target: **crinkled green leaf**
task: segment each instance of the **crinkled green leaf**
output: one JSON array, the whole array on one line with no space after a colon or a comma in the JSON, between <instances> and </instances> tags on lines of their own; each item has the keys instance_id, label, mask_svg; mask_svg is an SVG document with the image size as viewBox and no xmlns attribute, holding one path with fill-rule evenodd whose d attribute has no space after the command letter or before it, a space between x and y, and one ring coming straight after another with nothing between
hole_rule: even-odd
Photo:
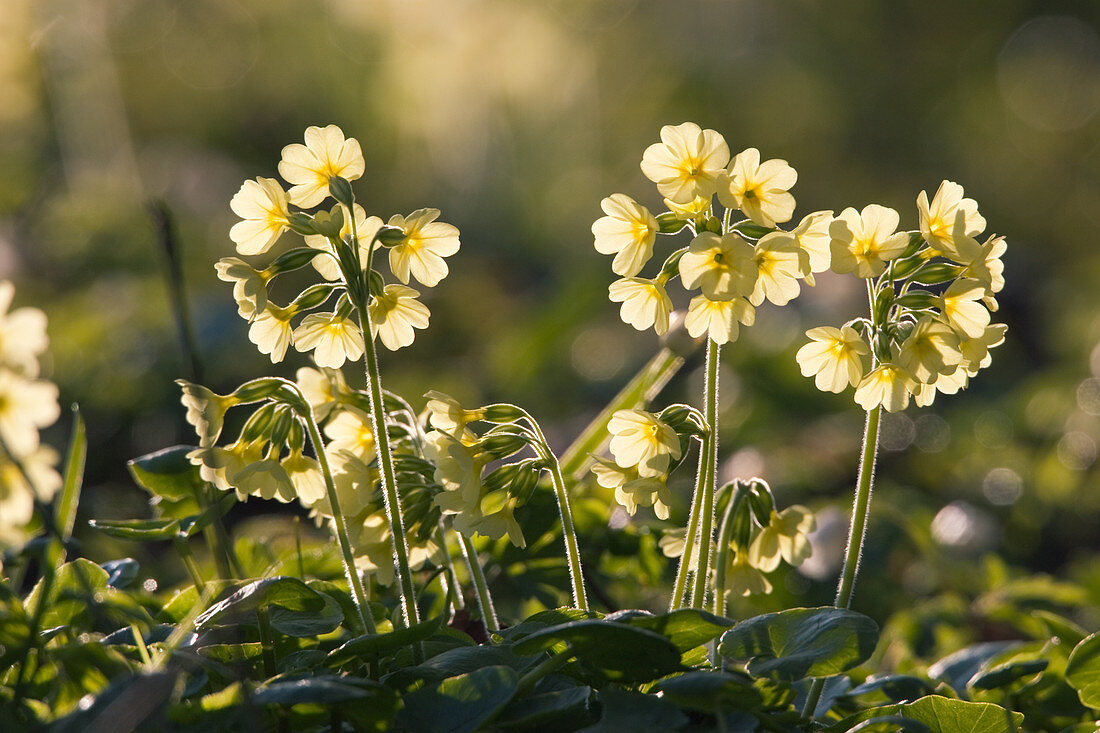
<instances>
[{"instance_id":1,"label":"crinkled green leaf","mask_svg":"<svg viewBox=\"0 0 1100 733\"><path fill-rule=\"evenodd\" d=\"M610 679L625 682L646 682L681 670L679 649L663 636L655 632L625 624L602 620L583 620L550 627L527 636L512 646L516 653L525 656L545 651L561 651L568 645L575 656L585 664L598 670Z\"/></svg>"},{"instance_id":2,"label":"crinkled green leaf","mask_svg":"<svg viewBox=\"0 0 1100 733\"><path fill-rule=\"evenodd\" d=\"M652 695L647 695L636 692L609 688L600 691L598 697L601 707L600 719L595 725L582 729L582 733L665 733L680 730L690 722L688 718L674 703Z\"/></svg>"},{"instance_id":3,"label":"crinkled green leaf","mask_svg":"<svg viewBox=\"0 0 1100 733\"><path fill-rule=\"evenodd\" d=\"M510 703L494 722L494 727L503 730L573 730L589 716L587 701L593 690L587 686L578 686L571 688L540 694L523 697Z\"/></svg>"},{"instance_id":4,"label":"crinkled green leaf","mask_svg":"<svg viewBox=\"0 0 1100 733\"><path fill-rule=\"evenodd\" d=\"M519 675L510 667L497 665L486 667L427 686L406 695L404 699L405 707L398 715L398 720L406 729L423 733L471 733L479 728L507 705L518 688Z\"/></svg>"},{"instance_id":5,"label":"crinkled green leaf","mask_svg":"<svg viewBox=\"0 0 1100 733\"><path fill-rule=\"evenodd\" d=\"M1089 636L1076 645L1069 657L1066 669L1066 680L1077 692L1082 703L1091 708L1100 709L1100 632Z\"/></svg>"},{"instance_id":6,"label":"crinkled green leaf","mask_svg":"<svg viewBox=\"0 0 1100 733\"><path fill-rule=\"evenodd\" d=\"M304 703L335 704L376 697L385 698L393 698L394 692L378 683L369 680L346 678L334 675L323 676L294 680L282 680L258 687L251 694L249 700L252 704L263 705L269 704L292 705Z\"/></svg>"},{"instance_id":7,"label":"crinkled green leaf","mask_svg":"<svg viewBox=\"0 0 1100 733\"><path fill-rule=\"evenodd\" d=\"M192 464L187 458L188 453L195 450L195 446L177 445L130 460L127 464L132 477L137 484L152 494L171 501L190 500L204 485L198 467Z\"/></svg>"},{"instance_id":8,"label":"crinkled green leaf","mask_svg":"<svg viewBox=\"0 0 1100 733\"><path fill-rule=\"evenodd\" d=\"M362 657L370 657L388 654L430 637L442 626L444 616L438 616L407 628L398 628L391 632L379 634L365 634L350 640L331 652L326 659L329 666L338 666Z\"/></svg>"},{"instance_id":9,"label":"crinkled green leaf","mask_svg":"<svg viewBox=\"0 0 1100 733\"><path fill-rule=\"evenodd\" d=\"M935 695L929 695L912 702L871 708L851 716L828 728L829 733L848 733L860 723L880 717L896 716L914 720L924 724L931 733L1016 733L1023 722L1023 714L1016 712L1010 712L994 703L972 702Z\"/></svg>"},{"instance_id":10,"label":"crinkled green leaf","mask_svg":"<svg viewBox=\"0 0 1100 733\"><path fill-rule=\"evenodd\" d=\"M878 628L873 620L850 610L824 607L793 609L759 616L740 622L721 637L719 651L726 657L749 660L748 671L754 676L773 676L786 681L837 674L858 665L870 657L877 642Z\"/></svg>"},{"instance_id":11,"label":"crinkled green leaf","mask_svg":"<svg viewBox=\"0 0 1100 733\"><path fill-rule=\"evenodd\" d=\"M270 613L270 622L277 631L288 636L300 638L311 637L331 632L338 628L345 618L339 604L331 595L319 593L325 605L318 611L295 611L279 606L274 606Z\"/></svg>"},{"instance_id":12,"label":"crinkled green leaf","mask_svg":"<svg viewBox=\"0 0 1100 733\"><path fill-rule=\"evenodd\" d=\"M220 623L238 622L243 618L251 615L259 608L275 606L291 611L317 613L326 608L326 602L320 593L310 588L299 579L285 576L278 576L249 582L228 597L212 605L196 619L195 626L200 629Z\"/></svg>"},{"instance_id":13,"label":"crinkled green leaf","mask_svg":"<svg viewBox=\"0 0 1100 733\"><path fill-rule=\"evenodd\" d=\"M669 613L658 615L647 614L631 616L622 620L623 623L653 631L669 639L682 653L713 640L737 622L697 609L681 609ZM619 620L612 616L607 620Z\"/></svg>"},{"instance_id":14,"label":"crinkled green leaf","mask_svg":"<svg viewBox=\"0 0 1100 733\"><path fill-rule=\"evenodd\" d=\"M725 711L733 709L744 710L752 710L758 708L763 701L763 697L753 684L753 680L747 675L735 672L707 671L695 670L659 681L653 688L662 693L663 697L685 708L707 712Z\"/></svg>"}]
</instances>

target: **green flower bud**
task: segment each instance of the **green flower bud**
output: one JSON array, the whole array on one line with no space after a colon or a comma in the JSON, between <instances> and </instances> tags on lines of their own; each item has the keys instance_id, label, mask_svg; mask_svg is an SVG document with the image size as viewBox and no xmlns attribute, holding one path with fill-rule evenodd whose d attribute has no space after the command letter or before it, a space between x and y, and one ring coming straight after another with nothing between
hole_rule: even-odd
<instances>
[{"instance_id":1,"label":"green flower bud","mask_svg":"<svg viewBox=\"0 0 1100 733\"><path fill-rule=\"evenodd\" d=\"M923 310L937 307L939 303L939 299L931 293L921 290L913 290L898 298L895 302L898 305L907 308L917 310Z\"/></svg>"},{"instance_id":2,"label":"green flower bud","mask_svg":"<svg viewBox=\"0 0 1100 733\"><path fill-rule=\"evenodd\" d=\"M678 273L679 262L686 252L688 248L684 247L672 253L666 260L662 267L660 277L665 278L670 278Z\"/></svg>"},{"instance_id":3,"label":"green flower bud","mask_svg":"<svg viewBox=\"0 0 1100 733\"><path fill-rule=\"evenodd\" d=\"M285 388L286 382L282 378L266 377L248 381L240 386L231 394L241 403L255 402L272 397Z\"/></svg>"},{"instance_id":4,"label":"green flower bud","mask_svg":"<svg viewBox=\"0 0 1100 733\"><path fill-rule=\"evenodd\" d=\"M253 413L246 422L242 430L240 438L245 442L253 442L266 435L275 415L276 407L273 403L269 403L262 406Z\"/></svg>"},{"instance_id":5,"label":"green flower bud","mask_svg":"<svg viewBox=\"0 0 1100 733\"><path fill-rule=\"evenodd\" d=\"M660 234L674 234L683 230L688 223L672 212L666 212L656 216Z\"/></svg>"},{"instance_id":6,"label":"green flower bud","mask_svg":"<svg viewBox=\"0 0 1100 733\"><path fill-rule=\"evenodd\" d=\"M765 227L754 223L750 220L745 220L734 225L732 229L746 236L754 239L758 239L776 230L773 228ZM722 234L719 230L717 233Z\"/></svg>"},{"instance_id":7,"label":"green flower bud","mask_svg":"<svg viewBox=\"0 0 1100 733\"><path fill-rule=\"evenodd\" d=\"M514 464L507 464L492 471L483 478L483 484L487 490L492 491L502 490L508 487L516 478L520 470L521 464L518 463Z\"/></svg>"},{"instance_id":8,"label":"green flower bud","mask_svg":"<svg viewBox=\"0 0 1100 733\"><path fill-rule=\"evenodd\" d=\"M288 224L292 231L304 236L314 235L318 233L314 225L314 219L306 213L301 212L291 213L287 219Z\"/></svg>"},{"instance_id":9,"label":"green flower bud","mask_svg":"<svg viewBox=\"0 0 1100 733\"><path fill-rule=\"evenodd\" d=\"M382 297L384 293L385 282L380 273L372 269L368 275L369 291L372 296L378 297Z\"/></svg>"},{"instance_id":10,"label":"green flower bud","mask_svg":"<svg viewBox=\"0 0 1100 733\"><path fill-rule=\"evenodd\" d=\"M946 263L933 263L925 266L918 271L912 278L914 282L926 285L933 285L951 281L959 277L963 269L961 266L953 265Z\"/></svg>"},{"instance_id":11,"label":"green flower bud","mask_svg":"<svg viewBox=\"0 0 1100 733\"><path fill-rule=\"evenodd\" d=\"M392 247L400 244L404 242L406 238L406 233L400 227L386 226L382 226L375 238L385 247Z\"/></svg>"},{"instance_id":12,"label":"green flower bud","mask_svg":"<svg viewBox=\"0 0 1100 733\"><path fill-rule=\"evenodd\" d=\"M927 260L923 257L919 255L914 255L903 259L898 259L893 262L892 269L892 275L894 279L905 279L920 268Z\"/></svg>"},{"instance_id":13,"label":"green flower bud","mask_svg":"<svg viewBox=\"0 0 1100 733\"><path fill-rule=\"evenodd\" d=\"M708 216L702 224L701 230L709 231L721 236L723 234L722 227L722 221L716 217Z\"/></svg>"},{"instance_id":14,"label":"green flower bud","mask_svg":"<svg viewBox=\"0 0 1100 733\"><path fill-rule=\"evenodd\" d=\"M285 406L280 406L275 409L274 414L269 427L269 439L272 444L278 446L285 446L290 433L292 424L296 421L291 409Z\"/></svg>"},{"instance_id":15,"label":"green flower bud","mask_svg":"<svg viewBox=\"0 0 1100 733\"><path fill-rule=\"evenodd\" d=\"M351 185L349 181L339 176L334 176L329 178L328 188L330 193L336 201L350 208L354 202L354 194Z\"/></svg>"},{"instance_id":16,"label":"green flower bud","mask_svg":"<svg viewBox=\"0 0 1100 733\"><path fill-rule=\"evenodd\" d=\"M331 283L323 283L311 286L301 291L292 303L296 311L303 311L310 310L319 306L327 301L337 286Z\"/></svg>"},{"instance_id":17,"label":"green flower bud","mask_svg":"<svg viewBox=\"0 0 1100 733\"><path fill-rule=\"evenodd\" d=\"M918 231L909 232L909 241L906 248L899 257L899 259L908 258L916 254L922 247L924 243L923 235Z\"/></svg>"},{"instance_id":18,"label":"green flower bud","mask_svg":"<svg viewBox=\"0 0 1100 733\"><path fill-rule=\"evenodd\" d=\"M484 410L484 418L486 421L500 424L514 422L525 417L524 413L518 408L510 404L500 404L488 406Z\"/></svg>"},{"instance_id":19,"label":"green flower bud","mask_svg":"<svg viewBox=\"0 0 1100 733\"><path fill-rule=\"evenodd\" d=\"M523 436L506 433L498 433L486 436L478 442L477 447L495 459L503 459L527 447L529 441Z\"/></svg>"},{"instance_id":20,"label":"green flower bud","mask_svg":"<svg viewBox=\"0 0 1100 733\"><path fill-rule=\"evenodd\" d=\"M774 497L770 488L766 482L761 479L753 479L750 484L749 504L758 524L762 526L768 526L775 509Z\"/></svg>"},{"instance_id":21,"label":"green flower bud","mask_svg":"<svg viewBox=\"0 0 1100 733\"><path fill-rule=\"evenodd\" d=\"M894 291L892 287L887 286L882 289L878 295L875 304L874 315L876 323L885 323L891 308L894 303Z\"/></svg>"},{"instance_id":22,"label":"green flower bud","mask_svg":"<svg viewBox=\"0 0 1100 733\"><path fill-rule=\"evenodd\" d=\"M265 269L271 276L299 269L309 264L316 257L321 253L318 250L310 247L302 247L289 250L281 254Z\"/></svg>"}]
</instances>

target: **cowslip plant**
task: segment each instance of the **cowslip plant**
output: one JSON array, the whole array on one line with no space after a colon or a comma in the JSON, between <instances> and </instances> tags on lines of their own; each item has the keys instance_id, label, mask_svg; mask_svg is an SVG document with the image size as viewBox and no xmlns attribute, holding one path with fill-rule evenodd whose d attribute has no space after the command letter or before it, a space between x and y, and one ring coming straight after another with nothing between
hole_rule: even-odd
<instances>
[{"instance_id":1,"label":"cowslip plant","mask_svg":"<svg viewBox=\"0 0 1100 733\"><path fill-rule=\"evenodd\" d=\"M681 559L669 607L674 611L686 603L705 608L712 567L717 453L718 364L721 347L738 339L740 327L754 324L756 307L767 301L782 307L800 294L800 281L813 285L814 275L829 268L828 232L833 212L825 211L808 214L789 232L777 226L792 218L796 205L791 191L798 174L784 159L761 160L760 151L751 147L731 158L728 144L718 132L687 122L661 128L659 140L644 151L640 169L655 185L667 210L657 215L627 195L616 193L601 202L605 215L592 225L597 252L615 255L611 269L622 278L609 285L609 299L621 303L620 318L640 331L652 328L660 336L670 329L673 306L666 284L677 276L692 296L683 322L690 336L707 338L703 410L692 412L701 446L698 473L682 547L677 546ZM653 506L658 518L668 518L668 495L664 483L670 458L680 459L681 448L672 429L644 411L619 411L608 423L615 462L601 461L593 469L601 486L615 489L615 497L632 515L637 505ZM653 256L658 235L672 235L687 231L692 240L668 254L654 277L639 277ZM691 573L695 579L689 598L685 594ZM748 553L734 553L746 563Z\"/></svg>"},{"instance_id":2,"label":"cowslip plant","mask_svg":"<svg viewBox=\"0 0 1100 733\"><path fill-rule=\"evenodd\" d=\"M881 411L904 411L911 399L919 406L931 405L937 393L954 394L966 387L972 377L991 363L991 349L1003 343L1007 326L991 322L991 313L997 310L996 294L1004 288L1004 238L992 234L981 244L977 239L987 227L975 200L965 197L963 186L945 179L931 200L924 190L917 196L918 230L898 231L900 216L895 210L873 203L859 211L847 207L828 227L831 270L842 275L850 274L864 281L869 312L838 327L816 327L805 333L811 341L800 348L796 357L804 376L812 377L820 390L839 393L854 387L854 401L866 411L866 425L845 558L834 605L849 608L858 571L873 485ZM824 683L815 683L806 707L807 714L813 711Z\"/></svg>"}]
</instances>

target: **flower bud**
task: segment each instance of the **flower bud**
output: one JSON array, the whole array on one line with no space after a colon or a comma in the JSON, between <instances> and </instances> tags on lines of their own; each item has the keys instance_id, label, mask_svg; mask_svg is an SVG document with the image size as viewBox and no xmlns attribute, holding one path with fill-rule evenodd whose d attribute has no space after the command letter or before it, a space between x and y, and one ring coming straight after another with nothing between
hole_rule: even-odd
<instances>
[{"instance_id":1,"label":"flower bud","mask_svg":"<svg viewBox=\"0 0 1100 733\"><path fill-rule=\"evenodd\" d=\"M242 430L240 437L240 441L248 443L253 442L266 435L275 415L276 408L274 404L269 403L262 406L253 413L246 422Z\"/></svg>"},{"instance_id":2,"label":"flower bud","mask_svg":"<svg viewBox=\"0 0 1100 733\"><path fill-rule=\"evenodd\" d=\"M939 302L939 298L931 293L921 290L912 290L899 298L894 302L900 306L916 310L921 310L938 307Z\"/></svg>"},{"instance_id":3,"label":"flower bud","mask_svg":"<svg viewBox=\"0 0 1100 733\"><path fill-rule=\"evenodd\" d=\"M350 182L342 177L338 176L329 177L328 187L330 193L336 201L350 208L354 202L354 194Z\"/></svg>"},{"instance_id":4,"label":"flower bud","mask_svg":"<svg viewBox=\"0 0 1100 733\"><path fill-rule=\"evenodd\" d=\"M495 491L502 490L508 487L518 475L521 465L517 463L515 464L507 464L492 471L483 478L483 484L488 491Z\"/></svg>"},{"instance_id":5,"label":"flower bud","mask_svg":"<svg viewBox=\"0 0 1100 733\"><path fill-rule=\"evenodd\" d=\"M315 216L313 222L317 233L325 236L331 239L340 239L343 225L343 216L338 207L329 212L323 211L318 211Z\"/></svg>"},{"instance_id":6,"label":"flower bud","mask_svg":"<svg viewBox=\"0 0 1100 733\"><path fill-rule=\"evenodd\" d=\"M758 524L762 526L768 526L775 509L774 497L770 488L766 482L758 478L754 478L750 483L749 504Z\"/></svg>"},{"instance_id":7,"label":"flower bud","mask_svg":"<svg viewBox=\"0 0 1100 733\"><path fill-rule=\"evenodd\" d=\"M885 323L890 310L894 303L894 291L892 287L887 286L882 289L877 296L874 308L874 318L877 323Z\"/></svg>"},{"instance_id":8,"label":"flower bud","mask_svg":"<svg viewBox=\"0 0 1100 733\"><path fill-rule=\"evenodd\" d=\"M321 283L309 287L300 292L292 303L296 311L306 311L317 307L327 301L337 286L330 283Z\"/></svg>"},{"instance_id":9,"label":"flower bud","mask_svg":"<svg viewBox=\"0 0 1100 733\"><path fill-rule=\"evenodd\" d=\"M916 254L905 258L899 258L893 262L891 273L894 279L905 279L920 268L927 260L919 254Z\"/></svg>"},{"instance_id":10,"label":"flower bud","mask_svg":"<svg viewBox=\"0 0 1100 733\"><path fill-rule=\"evenodd\" d=\"M388 226L382 226L375 238L385 247L392 247L400 244L404 242L406 238L406 233L400 227Z\"/></svg>"},{"instance_id":11,"label":"flower bud","mask_svg":"<svg viewBox=\"0 0 1100 733\"><path fill-rule=\"evenodd\" d=\"M945 263L933 263L921 268L912 279L919 284L930 285L938 284L950 281L956 279L961 273L963 268L959 266Z\"/></svg>"},{"instance_id":12,"label":"flower bud","mask_svg":"<svg viewBox=\"0 0 1100 733\"><path fill-rule=\"evenodd\" d=\"M309 247L302 247L289 250L281 254L265 269L271 276L299 269L309 264L316 257L320 254L319 250Z\"/></svg>"},{"instance_id":13,"label":"flower bud","mask_svg":"<svg viewBox=\"0 0 1100 733\"><path fill-rule=\"evenodd\" d=\"M292 425L296 421L291 410L285 406L279 406L275 410L268 432L270 442L276 446L282 446L286 444Z\"/></svg>"},{"instance_id":14,"label":"flower bud","mask_svg":"<svg viewBox=\"0 0 1100 733\"><path fill-rule=\"evenodd\" d=\"M290 228L295 232L301 235L306 236L317 234L318 232L314 225L314 218L303 212L297 212L289 215L287 221Z\"/></svg>"},{"instance_id":15,"label":"flower bud","mask_svg":"<svg viewBox=\"0 0 1100 733\"><path fill-rule=\"evenodd\" d=\"M486 436L479 441L477 445L479 449L490 455L495 459L503 459L525 448L529 444L523 436L505 433L499 433Z\"/></svg>"},{"instance_id":16,"label":"flower bud","mask_svg":"<svg viewBox=\"0 0 1100 733\"><path fill-rule=\"evenodd\" d=\"M656 216L660 234L674 234L682 231L687 224L687 222L680 218L673 212L667 212Z\"/></svg>"},{"instance_id":17,"label":"flower bud","mask_svg":"<svg viewBox=\"0 0 1100 733\"><path fill-rule=\"evenodd\" d=\"M491 422L500 424L514 422L525 417L524 412L512 404L496 404L485 408L483 414L485 420Z\"/></svg>"},{"instance_id":18,"label":"flower bud","mask_svg":"<svg viewBox=\"0 0 1100 733\"><path fill-rule=\"evenodd\" d=\"M239 386L232 394L240 403L256 402L273 396L285 387L285 381L279 378L267 377L249 381Z\"/></svg>"}]
</instances>

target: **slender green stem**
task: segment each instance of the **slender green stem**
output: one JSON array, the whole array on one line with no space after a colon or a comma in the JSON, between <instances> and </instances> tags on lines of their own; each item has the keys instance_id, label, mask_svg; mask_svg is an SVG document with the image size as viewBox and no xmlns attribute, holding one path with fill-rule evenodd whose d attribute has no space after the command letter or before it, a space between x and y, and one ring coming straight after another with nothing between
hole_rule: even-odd
<instances>
[{"instance_id":1,"label":"slender green stem","mask_svg":"<svg viewBox=\"0 0 1100 733\"><path fill-rule=\"evenodd\" d=\"M670 611L678 610L684 606L686 586L694 555L699 527L702 500L701 493L697 489L694 494L689 514L689 518L685 533L684 544L670 602ZM710 439L709 434L704 436L700 450L699 463L697 474L696 487L701 484L704 471L706 458L710 454L707 444Z\"/></svg>"},{"instance_id":2,"label":"slender green stem","mask_svg":"<svg viewBox=\"0 0 1100 733\"><path fill-rule=\"evenodd\" d=\"M703 498L700 515L700 542L698 567L695 578L695 585L692 597L692 608L705 608L711 557L714 548L713 539L714 501L717 466L718 436L717 426L718 398L718 371L720 344L708 339L704 390L705 394L704 416L708 427L710 440L705 443L706 457L703 487Z\"/></svg>"},{"instance_id":3,"label":"slender green stem","mask_svg":"<svg viewBox=\"0 0 1100 733\"><path fill-rule=\"evenodd\" d=\"M274 646L274 632L270 619L270 610L266 607L259 607L257 611L258 624L265 675L269 678L277 675L277 663Z\"/></svg>"},{"instance_id":4,"label":"slender green stem","mask_svg":"<svg viewBox=\"0 0 1100 733\"><path fill-rule=\"evenodd\" d=\"M200 595L204 592L206 586L188 543L186 538L177 536L174 540L174 544L189 574L196 589Z\"/></svg>"},{"instance_id":5,"label":"slender green stem","mask_svg":"<svg viewBox=\"0 0 1100 733\"><path fill-rule=\"evenodd\" d=\"M416 604L416 596L409 559L409 554L392 455L387 433L377 352L367 303L353 295L353 303L357 309L364 346L364 360L371 407L371 424L379 460L384 503L391 532L398 574L403 616L407 627L419 623L419 614Z\"/></svg>"},{"instance_id":6,"label":"slender green stem","mask_svg":"<svg viewBox=\"0 0 1100 733\"><path fill-rule=\"evenodd\" d=\"M448 600L454 611L463 609L465 605L453 560L447 546L446 537L443 526L441 521L438 525L435 532L436 541L440 548L445 566L444 581L446 583Z\"/></svg>"},{"instance_id":7,"label":"slender green stem","mask_svg":"<svg viewBox=\"0 0 1100 733\"><path fill-rule=\"evenodd\" d=\"M462 533L455 530L460 540L464 556L472 579L474 583L484 622L490 632L499 632L500 628L495 609L488 587L485 576L472 540Z\"/></svg>"},{"instance_id":8,"label":"slender green stem","mask_svg":"<svg viewBox=\"0 0 1100 733\"><path fill-rule=\"evenodd\" d=\"M369 633L373 634L377 632L360 575L356 569L345 517L341 508L334 480L320 433L311 410L306 410L302 416L312 443L324 478L327 494L333 515L333 523L337 531L337 537L340 548L345 571L360 618L363 628Z\"/></svg>"},{"instance_id":9,"label":"slender green stem","mask_svg":"<svg viewBox=\"0 0 1100 733\"><path fill-rule=\"evenodd\" d=\"M881 407L877 406L867 412L866 424L856 490L853 506L849 535L842 572L834 604L837 608L849 608L859 568L865 535L874 478ZM803 712L803 717L811 717L816 709L824 686L825 678L814 679Z\"/></svg>"},{"instance_id":10,"label":"slender green stem","mask_svg":"<svg viewBox=\"0 0 1100 733\"><path fill-rule=\"evenodd\" d=\"M726 605L726 587L728 558L734 525L733 521L734 497L735 492L731 492L720 526L715 563L716 578L715 587L715 595L713 604L714 614L721 617L725 615Z\"/></svg>"}]
</instances>

